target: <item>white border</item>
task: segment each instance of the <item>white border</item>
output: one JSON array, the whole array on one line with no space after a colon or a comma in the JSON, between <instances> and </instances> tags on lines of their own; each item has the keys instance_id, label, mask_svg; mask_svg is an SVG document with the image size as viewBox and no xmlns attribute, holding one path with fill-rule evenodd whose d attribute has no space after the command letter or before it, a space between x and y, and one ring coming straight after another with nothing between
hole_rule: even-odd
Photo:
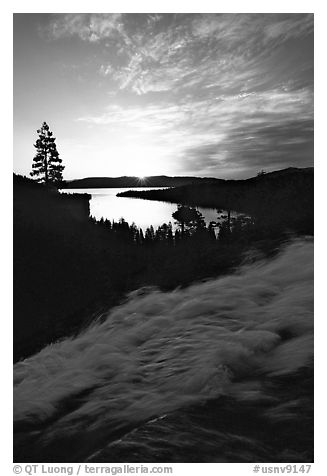
<instances>
[{"instance_id":1,"label":"white border","mask_svg":"<svg viewBox=\"0 0 327 476\"><path fill-rule=\"evenodd\" d=\"M327 474L323 467L326 451L324 437L326 430L326 424L325 359L326 323L327 317L325 300L326 240L327 228L325 214L325 208L327 201L323 192L326 187L327 174L325 153L326 106L325 91L327 83L326 73L327 45L326 31L327 27L326 8L323 1L276 0L272 2L256 1L227 1L223 2L202 0L197 2L190 2L173 0L157 1L123 1L93 0L93 2L60 0L53 2L17 0L3 2L1 8L1 89L1 130L5 145L2 149L2 227L0 251L1 277L1 288L4 292L5 304L2 315L1 369L2 389L2 441L0 447L0 474L12 474L12 372L11 368L12 354L12 172L13 142L12 123L13 114L12 107L12 13L25 13L110 12L219 12L244 13L248 12L269 13L315 13L315 193L316 211L315 280L315 400L316 427L315 436L315 462L310 474ZM194 474L203 471L207 474L252 474L253 465L231 464L182 464L174 465L174 474Z\"/></svg>"}]
</instances>

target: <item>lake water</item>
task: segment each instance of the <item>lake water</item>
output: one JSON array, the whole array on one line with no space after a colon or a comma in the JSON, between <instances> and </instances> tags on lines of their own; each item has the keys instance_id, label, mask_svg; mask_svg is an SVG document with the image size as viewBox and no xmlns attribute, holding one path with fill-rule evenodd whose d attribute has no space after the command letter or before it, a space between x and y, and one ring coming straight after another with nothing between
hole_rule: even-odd
<instances>
[{"instance_id":1,"label":"lake water","mask_svg":"<svg viewBox=\"0 0 327 476\"><path fill-rule=\"evenodd\" d=\"M65 193L87 193L91 195L90 206L90 215L99 220L102 218L117 222L120 218L124 218L129 224L135 223L140 228L144 230L151 225L155 228L170 221L175 229L174 220L171 214L177 210L177 204L126 197L116 197L117 193L123 192L129 190L154 190L157 188L111 188L81 189L66 189L61 191ZM198 209L204 217L207 223L217 220L217 211L214 209L199 208Z\"/></svg>"}]
</instances>

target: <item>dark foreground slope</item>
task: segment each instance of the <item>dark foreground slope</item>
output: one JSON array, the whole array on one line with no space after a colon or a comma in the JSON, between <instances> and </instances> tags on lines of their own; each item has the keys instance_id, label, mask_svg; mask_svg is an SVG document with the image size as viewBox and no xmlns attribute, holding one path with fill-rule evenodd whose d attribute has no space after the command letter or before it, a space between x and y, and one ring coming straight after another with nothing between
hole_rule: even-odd
<instances>
[{"instance_id":1,"label":"dark foreground slope","mask_svg":"<svg viewBox=\"0 0 327 476\"><path fill-rule=\"evenodd\" d=\"M196 183L179 187L164 190L142 191L130 191L117 194L121 196L125 196L176 203L194 206L234 210L247 213L254 217L261 230L266 229L267 233L272 232L279 232L288 228L292 231L313 234L313 195L314 179L313 168L298 169L293 167L278 171L264 174L245 180L217 180L213 182Z\"/></svg>"},{"instance_id":2,"label":"dark foreground slope","mask_svg":"<svg viewBox=\"0 0 327 476\"><path fill-rule=\"evenodd\" d=\"M128 301L104 314L102 319L78 335L47 347L14 367L14 462L127 462L244 462L308 463L313 461L313 246L312 239L297 240L281 248L277 256L240 267L236 273L165 293L152 289L131 293Z\"/></svg>"},{"instance_id":3,"label":"dark foreground slope","mask_svg":"<svg viewBox=\"0 0 327 476\"><path fill-rule=\"evenodd\" d=\"M68 195L61 195L54 189L47 188L23 177L14 176L14 355L15 359L35 351L50 341L53 336L59 337L74 327L74 313L88 305L89 289L94 289L94 276L88 276L87 269L91 271L94 267L88 244L85 240L89 211L89 196L85 195L72 196ZM63 323L63 316L71 316L68 322Z\"/></svg>"}]
</instances>

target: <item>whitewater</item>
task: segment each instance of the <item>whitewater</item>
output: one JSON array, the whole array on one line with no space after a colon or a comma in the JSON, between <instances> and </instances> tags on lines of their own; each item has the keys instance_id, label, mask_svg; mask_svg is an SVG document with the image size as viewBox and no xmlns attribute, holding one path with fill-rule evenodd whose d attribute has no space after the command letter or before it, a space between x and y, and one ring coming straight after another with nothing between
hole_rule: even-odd
<instances>
[{"instance_id":1,"label":"whitewater","mask_svg":"<svg viewBox=\"0 0 327 476\"><path fill-rule=\"evenodd\" d=\"M73 462L86 461L211 462L293 461L308 462L313 460L312 440L313 428L312 404L313 360L313 240L308 238L295 240L282 246L273 257L248 262L229 275L193 284L186 288L165 292L155 289L141 289L131 293L121 305L111 310L77 335L53 344L14 366L14 461Z\"/></svg>"}]
</instances>

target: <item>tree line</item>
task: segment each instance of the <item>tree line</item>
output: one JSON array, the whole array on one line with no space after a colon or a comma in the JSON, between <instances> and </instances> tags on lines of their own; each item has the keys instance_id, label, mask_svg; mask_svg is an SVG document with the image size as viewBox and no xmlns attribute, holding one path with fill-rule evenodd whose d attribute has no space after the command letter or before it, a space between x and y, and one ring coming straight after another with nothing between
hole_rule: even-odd
<instances>
[{"instance_id":1,"label":"tree line","mask_svg":"<svg viewBox=\"0 0 327 476\"><path fill-rule=\"evenodd\" d=\"M135 223L129 224L123 217L117 222L102 218L98 221L92 217L90 218L91 222L110 236L120 241L120 242L146 246L158 243L173 246L187 242L191 243L222 242L228 242L235 241L241 238L249 240L255 231L255 225L252 218L244 215L240 215L231 218L229 213L224 215L221 210L217 210L217 221L212 221L207 224L202 214L194 207L190 207L182 205L178 205L177 210L171 215L175 220L176 227L174 228L172 222L164 223L155 230L153 226L147 227L144 233L143 228L138 228Z\"/></svg>"}]
</instances>

